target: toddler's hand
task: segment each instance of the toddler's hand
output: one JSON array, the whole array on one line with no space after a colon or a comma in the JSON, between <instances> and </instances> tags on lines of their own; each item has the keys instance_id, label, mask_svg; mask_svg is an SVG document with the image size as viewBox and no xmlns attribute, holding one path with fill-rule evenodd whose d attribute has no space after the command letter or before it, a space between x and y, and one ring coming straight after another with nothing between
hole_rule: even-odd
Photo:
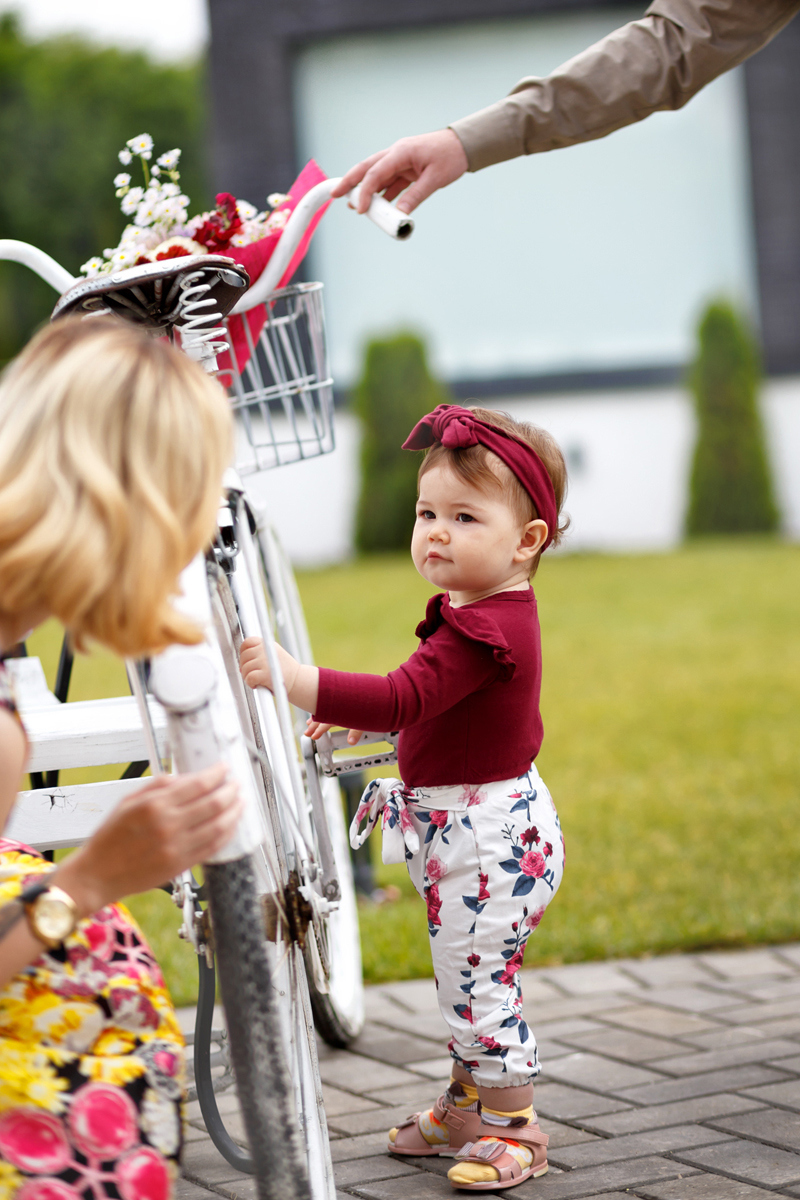
<instances>
[{"instance_id":1,"label":"toddler's hand","mask_svg":"<svg viewBox=\"0 0 800 1200\"><path fill-rule=\"evenodd\" d=\"M332 724L316 721L310 717L307 722L306 735L313 740L318 740L325 733L329 731L334 726ZM363 731L350 729L347 740L349 745L355 745L358 741Z\"/></svg>"},{"instance_id":2,"label":"toddler's hand","mask_svg":"<svg viewBox=\"0 0 800 1200\"><path fill-rule=\"evenodd\" d=\"M263 687L273 691L273 682L269 663L262 639L255 637L250 637L243 641L240 650L240 671L245 682L250 688Z\"/></svg>"}]
</instances>

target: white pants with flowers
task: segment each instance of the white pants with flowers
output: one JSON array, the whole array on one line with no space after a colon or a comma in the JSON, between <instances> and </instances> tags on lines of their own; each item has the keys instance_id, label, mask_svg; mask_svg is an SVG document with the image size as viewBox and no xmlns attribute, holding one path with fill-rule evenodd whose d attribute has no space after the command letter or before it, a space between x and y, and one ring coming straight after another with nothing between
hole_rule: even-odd
<instances>
[{"instance_id":1,"label":"white pants with flowers","mask_svg":"<svg viewBox=\"0 0 800 1200\"><path fill-rule=\"evenodd\" d=\"M453 1035L449 1047L454 1059L473 1075L476 1083L487 1087L522 1086L541 1071L534 1035L523 1018L519 976L525 945L561 882L565 852L559 820L548 790L534 765L520 778L481 785L409 789L396 779L375 780L367 787L351 831L351 841L357 846L382 819L384 862L406 861L413 885L426 902L430 940L440 1010ZM366 816L368 827L360 834L357 827Z\"/></svg>"}]
</instances>

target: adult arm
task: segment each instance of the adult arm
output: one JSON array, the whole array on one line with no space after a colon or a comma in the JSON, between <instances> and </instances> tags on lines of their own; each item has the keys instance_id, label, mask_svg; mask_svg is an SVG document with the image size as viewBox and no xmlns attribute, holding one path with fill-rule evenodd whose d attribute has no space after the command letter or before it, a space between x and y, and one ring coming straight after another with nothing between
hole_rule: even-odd
<instances>
[{"instance_id":1,"label":"adult arm","mask_svg":"<svg viewBox=\"0 0 800 1200\"><path fill-rule=\"evenodd\" d=\"M83 847L66 858L47 879L68 893L76 903L79 918L87 917L107 904L126 895L158 886L221 848L231 838L242 807L235 784L227 781L223 764L192 775L158 777L124 800ZM31 934L26 921L22 917L0 941L0 987L43 952L42 943ZM0 788L6 784L10 764L4 758L0 781ZM0 748L3 744L4 720L0 720Z\"/></svg>"},{"instance_id":2,"label":"adult arm","mask_svg":"<svg viewBox=\"0 0 800 1200\"><path fill-rule=\"evenodd\" d=\"M800 11L800 0L655 0L642 19L627 24L559 67L547 78L525 77L506 98L437 132L403 139L351 168L333 195L344 194L363 180L357 209L364 212L374 191L384 192L390 200L407 188L397 207L408 213L437 189L452 182L467 170L474 172L501 161L597 139L660 110L679 109L706 84L759 50Z\"/></svg>"}]
</instances>

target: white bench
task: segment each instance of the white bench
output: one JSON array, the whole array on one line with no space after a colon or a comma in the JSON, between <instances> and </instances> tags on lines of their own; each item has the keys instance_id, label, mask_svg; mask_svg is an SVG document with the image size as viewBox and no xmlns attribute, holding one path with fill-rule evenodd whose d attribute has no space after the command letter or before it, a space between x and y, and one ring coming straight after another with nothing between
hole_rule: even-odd
<instances>
[{"instance_id":1,"label":"white bench","mask_svg":"<svg viewBox=\"0 0 800 1200\"><path fill-rule=\"evenodd\" d=\"M133 697L61 703L48 689L39 658L8 659L6 664L13 676L18 703L30 743L29 771L40 772L147 760L148 751L136 701ZM78 845L87 839L123 797L142 785L139 779L113 780L89 784L75 784L21 792L3 835L43 850ZM165 754L166 720L162 709L150 701L159 753Z\"/></svg>"}]
</instances>

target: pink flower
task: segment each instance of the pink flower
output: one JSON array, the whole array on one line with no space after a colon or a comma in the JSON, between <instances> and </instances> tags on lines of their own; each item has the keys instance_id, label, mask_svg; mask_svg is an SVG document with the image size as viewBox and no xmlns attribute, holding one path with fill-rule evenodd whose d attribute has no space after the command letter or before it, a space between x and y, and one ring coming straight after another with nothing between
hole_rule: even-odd
<instances>
[{"instance_id":1,"label":"pink flower","mask_svg":"<svg viewBox=\"0 0 800 1200\"><path fill-rule=\"evenodd\" d=\"M479 873L479 893L477 898L479 902L487 900L491 897L487 887L488 881L488 874Z\"/></svg>"},{"instance_id":2,"label":"pink flower","mask_svg":"<svg viewBox=\"0 0 800 1200\"><path fill-rule=\"evenodd\" d=\"M94 919L89 923L85 924L83 928L93 955L105 961L110 959L116 947L116 938L114 929L106 922Z\"/></svg>"},{"instance_id":3,"label":"pink flower","mask_svg":"<svg viewBox=\"0 0 800 1200\"><path fill-rule=\"evenodd\" d=\"M485 800L486 796L481 791L479 787L471 785L466 785L463 790L459 799L462 803L466 801L468 807L479 805Z\"/></svg>"},{"instance_id":4,"label":"pink flower","mask_svg":"<svg viewBox=\"0 0 800 1200\"><path fill-rule=\"evenodd\" d=\"M41 1178L28 1179L15 1194L15 1200L81 1200L81 1194L76 1188L58 1179Z\"/></svg>"},{"instance_id":5,"label":"pink flower","mask_svg":"<svg viewBox=\"0 0 800 1200\"><path fill-rule=\"evenodd\" d=\"M437 883L443 876L447 874L448 868L446 864L436 855L432 855L429 859L426 866L426 872L431 883Z\"/></svg>"},{"instance_id":6,"label":"pink flower","mask_svg":"<svg viewBox=\"0 0 800 1200\"><path fill-rule=\"evenodd\" d=\"M35 1110L18 1108L9 1110L0 1117L0 1155L15 1167L33 1174L56 1174L64 1170L70 1163L72 1155L62 1124L55 1116Z\"/></svg>"},{"instance_id":7,"label":"pink flower","mask_svg":"<svg viewBox=\"0 0 800 1200\"><path fill-rule=\"evenodd\" d=\"M442 828L448 824L449 814L446 810L439 810L431 812L431 823L439 828Z\"/></svg>"},{"instance_id":8,"label":"pink flower","mask_svg":"<svg viewBox=\"0 0 800 1200\"><path fill-rule=\"evenodd\" d=\"M523 845L539 844L540 839L537 827L531 827L523 832L520 839Z\"/></svg>"},{"instance_id":9,"label":"pink flower","mask_svg":"<svg viewBox=\"0 0 800 1200\"><path fill-rule=\"evenodd\" d=\"M546 861L542 854L537 851L527 851L521 858L519 863L521 872L531 877L538 878L543 877L546 867Z\"/></svg>"},{"instance_id":10,"label":"pink flower","mask_svg":"<svg viewBox=\"0 0 800 1200\"><path fill-rule=\"evenodd\" d=\"M437 884L433 883L429 887L425 889L425 896L427 908L427 917L429 924L436 926L441 926L441 920L439 916L439 912L441 907L441 901Z\"/></svg>"},{"instance_id":11,"label":"pink flower","mask_svg":"<svg viewBox=\"0 0 800 1200\"><path fill-rule=\"evenodd\" d=\"M551 843L545 842L543 849L543 853L545 857L550 857L553 853L553 847Z\"/></svg>"},{"instance_id":12,"label":"pink flower","mask_svg":"<svg viewBox=\"0 0 800 1200\"><path fill-rule=\"evenodd\" d=\"M141 1146L127 1155L117 1164L116 1181L123 1200L169 1200L171 1192L170 1172L166 1161L156 1150L149 1146Z\"/></svg>"},{"instance_id":13,"label":"pink flower","mask_svg":"<svg viewBox=\"0 0 800 1200\"><path fill-rule=\"evenodd\" d=\"M488 1036L480 1036L477 1040L488 1050L498 1050L502 1048L500 1043L493 1038Z\"/></svg>"},{"instance_id":14,"label":"pink flower","mask_svg":"<svg viewBox=\"0 0 800 1200\"><path fill-rule=\"evenodd\" d=\"M130 1097L120 1088L101 1083L91 1083L79 1089L72 1098L69 1116L69 1123L75 1145L80 1152L90 1158L105 1160L116 1159L122 1152L139 1143L139 1136L136 1109Z\"/></svg>"},{"instance_id":15,"label":"pink flower","mask_svg":"<svg viewBox=\"0 0 800 1200\"><path fill-rule=\"evenodd\" d=\"M413 821L411 816L405 807L399 808L399 818L401 830L406 831L413 830L414 828Z\"/></svg>"},{"instance_id":16,"label":"pink flower","mask_svg":"<svg viewBox=\"0 0 800 1200\"><path fill-rule=\"evenodd\" d=\"M473 968L478 966L481 960L481 956L477 954L473 953L468 957L467 961Z\"/></svg>"},{"instance_id":17,"label":"pink flower","mask_svg":"<svg viewBox=\"0 0 800 1200\"><path fill-rule=\"evenodd\" d=\"M542 907L527 917L525 921L526 926L530 929L533 930L537 928L541 920L546 908Z\"/></svg>"}]
</instances>

